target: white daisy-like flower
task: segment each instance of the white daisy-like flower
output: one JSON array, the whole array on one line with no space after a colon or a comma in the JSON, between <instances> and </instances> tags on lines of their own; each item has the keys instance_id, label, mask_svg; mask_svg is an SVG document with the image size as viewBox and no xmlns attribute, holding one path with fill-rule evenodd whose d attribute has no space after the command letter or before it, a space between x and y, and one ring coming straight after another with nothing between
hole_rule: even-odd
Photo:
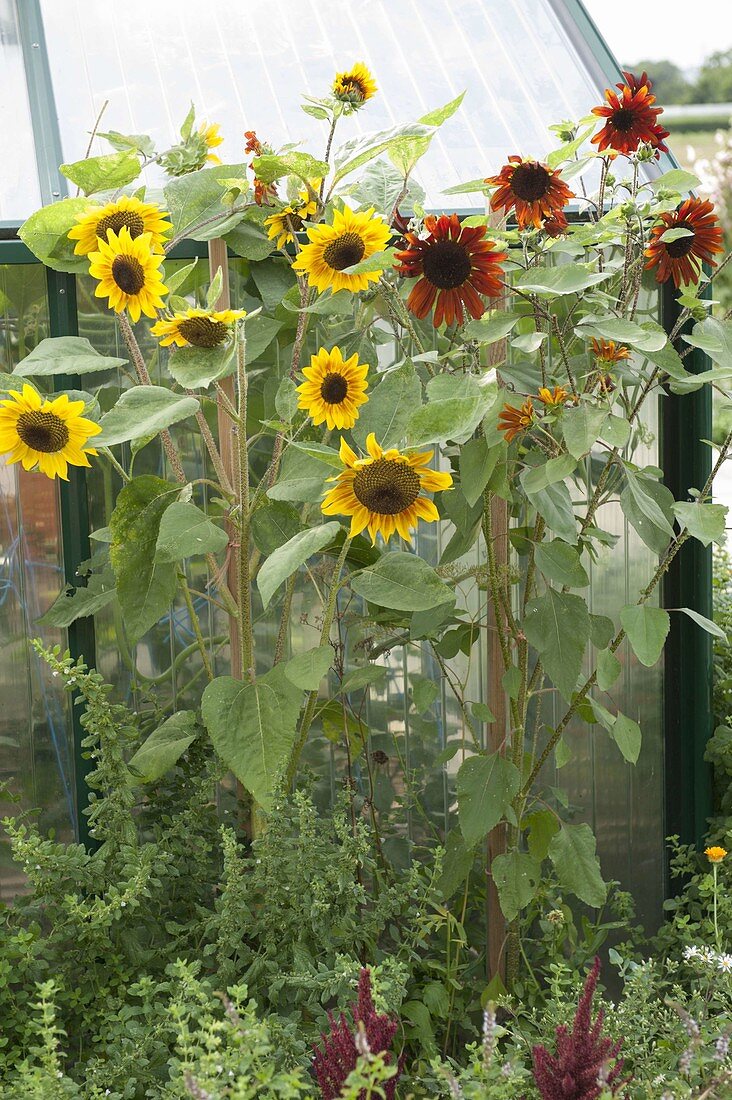
<instances>
[{"instance_id":1,"label":"white daisy-like flower","mask_svg":"<svg viewBox=\"0 0 732 1100\"><path fill-rule=\"evenodd\" d=\"M684 948L684 958L688 961L695 959L700 958L702 953L700 948L695 945L689 945Z\"/></svg>"},{"instance_id":2,"label":"white daisy-like flower","mask_svg":"<svg viewBox=\"0 0 732 1100\"><path fill-rule=\"evenodd\" d=\"M716 956L716 964L718 969L724 973L732 973L732 954L724 953Z\"/></svg>"},{"instance_id":3,"label":"white daisy-like flower","mask_svg":"<svg viewBox=\"0 0 732 1100\"><path fill-rule=\"evenodd\" d=\"M711 965L716 964L717 954L712 948L706 947L701 948L699 957L702 962Z\"/></svg>"}]
</instances>

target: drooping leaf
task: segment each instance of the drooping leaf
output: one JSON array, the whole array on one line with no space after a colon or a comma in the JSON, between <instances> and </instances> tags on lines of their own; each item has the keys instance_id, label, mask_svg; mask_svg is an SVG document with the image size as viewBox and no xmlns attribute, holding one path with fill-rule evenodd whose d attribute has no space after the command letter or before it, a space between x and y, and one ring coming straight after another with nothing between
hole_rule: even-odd
<instances>
[{"instance_id":1,"label":"drooping leaf","mask_svg":"<svg viewBox=\"0 0 732 1100\"><path fill-rule=\"evenodd\" d=\"M290 540L275 550L263 563L257 576L257 584L262 600L263 607L267 607L276 589L314 554L333 541L340 529L340 525L336 520L296 533Z\"/></svg>"},{"instance_id":2,"label":"drooping leaf","mask_svg":"<svg viewBox=\"0 0 732 1100\"><path fill-rule=\"evenodd\" d=\"M625 760L632 764L636 764L641 751L642 735L639 725L626 715L619 713L616 718L610 731L611 736L618 746Z\"/></svg>"},{"instance_id":3,"label":"drooping leaf","mask_svg":"<svg viewBox=\"0 0 732 1100\"><path fill-rule=\"evenodd\" d=\"M148 783L155 782L168 772L195 740L198 730L195 713L190 711L179 711L163 722L146 740L128 762L128 766L133 775Z\"/></svg>"},{"instance_id":4,"label":"drooping leaf","mask_svg":"<svg viewBox=\"0 0 732 1100\"><path fill-rule=\"evenodd\" d=\"M428 403L414 410L409 422L407 433L411 446L420 447L433 443L451 440L457 443L463 443L469 438L495 401L496 389L495 383L481 384L469 375L458 378L437 375L427 386Z\"/></svg>"},{"instance_id":5,"label":"drooping leaf","mask_svg":"<svg viewBox=\"0 0 732 1100\"><path fill-rule=\"evenodd\" d=\"M576 548L556 539L549 543L543 542L537 545L535 551L535 557L536 567L548 578L558 584L576 588L586 587L590 583L588 575L581 563L579 554Z\"/></svg>"},{"instance_id":6,"label":"drooping leaf","mask_svg":"<svg viewBox=\"0 0 732 1100\"><path fill-rule=\"evenodd\" d=\"M228 676L217 677L205 689L201 704L204 723L219 756L265 811L270 808L275 785L285 769L297 737L297 722L302 700L302 691L289 680L282 665L278 665L252 683L240 681Z\"/></svg>"},{"instance_id":7,"label":"drooping leaf","mask_svg":"<svg viewBox=\"0 0 732 1100\"><path fill-rule=\"evenodd\" d=\"M219 165L209 168L205 168L171 180L164 188L165 203L173 224L174 236L179 237L190 237L196 240L206 240L223 235L235 226L241 219L241 215L232 216L230 207L225 206L222 200L225 188L221 181L231 178L245 177L249 166L245 164L232 165Z\"/></svg>"},{"instance_id":8,"label":"drooping leaf","mask_svg":"<svg viewBox=\"0 0 732 1100\"><path fill-rule=\"evenodd\" d=\"M235 369L235 348L233 343L226 343L218 347L212 348L186 347L170 352L168 356L168 370L175 381L185 389L207 388L213 382L232 374Z\"/></svg>"},{"instance_id":9,"label":"drooping leaf","mask_svg":"<svg viewBox=\"0 0 732 1100\"><path fill-rule=\"evenodd\" d=\"M683 607L673 610L677 610L685 614L695 622L699 626L708 633L724 642L728 641L727 634L717 623L691 608Z\"/></svg>"},{"instance_id":10,"label":"drooping leaf","mask_svg":"<svg viewBox=\"0 0 732 1100\"><path fill-rule=\"evenodd\" d=\"M526 468L521 475L521 483L526 493L530 496L558 482L564 481L576 468L576 460L570 455L565 454L550 459L535 466Z\"/></svg>"},{"instance_id":11,"label":"drooping leaf","mask_svg":"<svg viewBox=\"0 0 732 1100\"><path fill-rule=\"evenodd\" d=\"M590 639L593 646L598 649L604 649L608 647L614 635L615 631L613 620L606 616L594 614L590 614Z\"/></svg>"},{"instance_id":12,"label":"drooping leaf","mask_svg":"<svg viewBox=\"0 0 732 1100\"><path fill-rule=\"evenodd\" d=\"M626 468L626 486L621 493L620 500L622 511L645 544L657 553L663 553L673 535L673 495L667 487L657 480Z\"/></svg>"},{"instance_id":13,"label":"drooping leaf","mask_svg":"<svg viewBox=\"0 0 732 1100\"><path fill-rule=\"evenodd\" d=\"M608 415L607 409L595 407L586 402L576 407L568 407L563 410L562 417L562 431L564 440L569 452L575 459L579 459L589 452L597 439L601 436L603 427Z\"/></svg>"},{"instance_id":14,"label":"drooping leaf","mask_svg":"<svg viewBox=\"0 0 732 1100\"><path fill-rule=\"evenodd\" d=\"M596 854L596 840L588 824L562 824L558 833L552 838L548 853L556 871L560 884L588 905L597 908L604 904L607 894L607 887L602 878Z\"/></svg>"},{"instance_id":15,"label":"drooping leaf","mask_svg":"<svg viewBox=\"0 0 732 1100\"><path fill-rule=\"evenodd\" d=\"M164 513L180 493L180 486L174 486L152 475L145 475L132 479L119 493L110 521L112 536L110 556L117 583L117 593L125 626L132 642L136 641L169 610L176 589L176 571L173 565L155 563L155 550L161 520Z\"/></svg>"},{"instance_id":16,"label":"drooping leaf","mask_svg":"<svg viewBox=\"0 0 732 1100\"><path fill-rule=\"evenodd\" d=\"M434 133L434 128L417 123L412 123L387 130L361 135L347 141L335 151L333 159L334 172L332 183L334 185L358 168L386 152L393 146L397 147L401 139L428 138Z\"/></svg>"},{"instance_id":17,"label":"drooping leaf","mask_svg":"<svg viewBox=\"0 0 732 1100\"><path fill-rule=\"evenodd\" d=\"M590 622L586 602L579 596L548 589L545 594L528 603L523 628L529 643L538 651L548 676L568 701L576 686L581 669L583 656L590 636Z\"/></svg>"},{"instance_id":18,"label":"drooping leaf","mask_svg":"<svg viewBox=\"0 0 732 1100\"><path fill-rule=\"evenodd\" d=\"M329 645L323 645L306 651L292 658L283 666L287 678L298 688L309 691L315 691L333 663L334 657L333 648Z\"/></svg>"},{"instance_id":19,"label":"drooping leaf","mask_svg":"<svg viewBox=\"0 0 732 1100\"><path fill-rule=\"evenodd\" d=\"M109 447L116 444L155 435L174 424L193 415L200 405L195 398L181 395L159 386L136 386L121 393L117 403L99 420L103 432L94 439L94 447Z\"/></svg>"},{"instance_id":20,"label":"drooping leaf","mask_svg":"<svg viewBox=\"0 0 732 1100\"><path fill-rule=\"evenodd\" d=\"M540 862L547 857L550 842L554 835L559 831L560 825L556 815L549 810L539 810L526 815L523 820L529 830L527 840L529 852L534 859Z\"/></svg>"},{"instance_id":21,"label":"drooping leaf","mask_svg":"<svg viewBox=\"0 0 732 1100\"><path fill-rule=\"evenodd\" d=\"M126 359L101 355L86 338L72 336L42 339L36 346L13 370L13 374L22 378L29 377L42 377L62 374L71 375L80 375L100 371L120 368L127 363Z\"/></svg>"},{"instance_id":22,"label":"drooping leaf","mask_svg":"<svg viewBox=\"0 0 732 1100\"><path fill-rule=\"evenodd\" d=\"M611 315L586 315L575 330L580 337L587 340L591 337L597 337L628 345L643 351L659 352L668 344L668 336L661 326L645 327L633 321Z\"/></svg>"},{"instance_id":23,"label":"drooping leaf","mask_svg":"<svg viewBox=\"0 0 732 1100\"><path fill-rule=\"evenodd\" d=\"M446 603L452 598L452 593L435 572L422 558L406 552L394 551L386 554L373 565L364 569L351 579L351 586L355 592L369 602L385 608L403 611L425 611Z\"/></svg>"},{"instance_id":24,"label":"drooping leaf","mask_svg":"<svg viewBox=\"0 0 732 1100\"><path fill-rule=\"evenodd\" d=\"M430 709L433 703L438 697L440 690L439 684L434 681L425 677L417 676L411 676L412 697L412 701L418 714L423 714Z\"/></svg>"},{"instance_id":25,"label":"drooping leaf","mask_svg":"<svg viewBox=\"0 0 732 1100\"><path fill-rule=\"evenodd\" d=\"M683 169L671 169L662 174L649 182L649 186L655 191L664 190L675 191L684 194L700 187L700 180L695 174Z\"/></svg>"},{"instance_id":26,"label":"drooping leaf","mask_svg":"<svg viewBox=\"0 0 732 1100\"><path fill-rule=\"evenodd\" d=\"M466 844L458 828L451 828L448 834L445 849L442 874L436 885L436 892L443 901L449 900L468 877L472 868L475 858L474 847Z\"/></svg>"},{"instance_id":27,"label":"drooping leaf","mask_svg":"<svg viewBox=\"0 0 732 1100\"><path fill-rule=\"evenodd\" d=\"M490 872L496 885L501 909L507 921L512 922L518 915L536 896L541 877L541 867L539 862L528 853L519 851L513 851L495 856L490 866Z\"/></svg>"},{"instance_id":28,"label":"drooping leaf","mask_svg":"<svg viewBox=\"0 0 732 1100\"><path fill-rule=\"evenodd\" d=\"M610 649L602 649L597 655L597 665L596 669L598 686L604 691L608 691L617 680L622 670L621 663L615 655Z\"/></svg>"},{"instance_id":29,"label":"drooping leaf","mask_svg":"<svg viewBox=\"0 0 732 1100\"><path fill-rule=\"evenodd\" d=\"M251 521L251 534L256 547L262 555L267 556L294 536L301 528L300 514L294 506L286 502L265 499L254 510Z\"/></svg>"},{"instance_id":30,"label":"drooping leaf","mask_svg":"<svg viewBox=\"0 0 732 1100\"><path fill-rule=\"evenodd\" d=\"M78 186L87 195L103 191L111 191L120 188L133 181L139 176L141 168L139 159L135 151L129 150L96 157L89 157L84 160L59 166L61 173Z\"/></svg>"},{"instance_id":31,"label":"drooping leaf","mask_svg":"<svg viewBox=\"0 0 732 1100\"><path fill-rule=\"evenodd\" d=\"M706 352L715 364L728 374L732 376L732 322L714 318L708 318L694 326L692 333L683 337L685 342Z\"/></svg>"},{"instance_id":32,"label":"drooping leaf","mask_svg":"<svg viewBox=\"0 0 732 1100\"><path fill-rule=\"evenodd\" d=\"M550 531L569 544L576 545L578 540L577 523L568 487L564 480L547 486L543 489L531 495L529 499L538 512L546 522Z\"/></svg>"},{"instance_id":33,"label":"drooping leaf","mask_svg":"<svg viewBox=\"0 0 732 1100\"><path fill-rule=\"evenodd\" d=\"M159 563L169 563L181 561L188 557L221 552L228 544L228 534L196 506L191 503L176 501L168 506L161 518L155 553L156 559Z\"/></svg>"},{"instance_id":34,"label":"drooping leaf","mask_svg":"<svg viewBox=\"0 0 732 1100\"><path fill-rule=\"evenodd\" d=\"M473 756L464 761L457 774L457 791L460 826L466 844L473 845L483 838L502 820L521 784L520 773L513 763L497 752L488 756Z\"/></svg>"},{"instance_id":35,"label":"drooping leaf","mask_svg":"<svg viewBox=\"0 0 732 1100\"><path fill-rule=\"evenodd\" d=\"M590 264L568 263L549 268L532 268L519 274L515 281L522 290L534 293L541 297L551 297L577 293L608 280L612 273L608 271L599 272Z\"/></svg>"},{"instance_id":36,"label":"drooping leaf","mask_svg":"<svg viewBox=\"0 0 732 1100\"><path fill-rule=\"evenodd\" d=\"M660 657L670 626L669 614L664 609L650 606L646 604L637 604L624 607L620 612L620 620L634 652L643 665L652 667Z\"/></svg>"},{"instance_id":37,"label":"drooping leaf","mask_svg":"<svg viewBox=\"0 0 732 1100\"><path fill-rule=\"evenodd\" d=\"M461 490L469 506L475 505L481 497L501 456L505 453L503 444L497 444L492 447L488 446L484 437L468 440L461 448L459 462Z\"/></svg>"},{"instance_id":38,"label":"drooping leaf","mask_svg":"<svg viewBox=\"0 0 732 1100\"><path fill-rule=\"evenodd\" d=\"M694 502L675 502L672 509L682 528L687 528L692 536L697 539L706 547L713 542L724 544L728 508L721 504Z\"/></svg>"},{"instance_id":39,"label":"drooping leaf","mask_svg":"<svg viewBox=\"0 0 732 1100\"><path fill-rule=\"evenodd\" d=\"M440 567L449 564L457 560L469 551L476 541L480 529L483 512L482 502L478 502L471 507L466 500L460 488L455 488L445 495L442 501L445 516L454 524L454 531L440 557Z\"/></svg>"},{"instance_id":40,"label":"drooping leaf","mask_svg":"<svg viewBox=\"0 0 732 1100\"><path fill-rule=\"evenodd\" d=\"M67 584L52 605L37 621L41 625L65 628L78 619L95 614L110 603L115 597L115 577L108 563L101 572L92 572L89 576L86 585L74 588Z\"/></svg>"},{"instance_id":41,"label":"drooping leaf","mask_svg":"<svg viewBox=\"0 0 732 1100\"><path fill-rule=\"evenodd\" d=\"M292 150L283 154L263 154L254 158L252 166L256 176L265 183L272 183L288 175L294 175L304 182L326 178L329 168L327 163L317 159L308 153L296 150Z\"/></svg>"},{"instance_id":42,"label":"drooping leaf","mask_svg":"<svg viewBox=\"0 0 732 1100\"><path fill-rule=\"evenodd\" d=\"M408 425L415 408L421 405L422 387L413 364L406 361L402 366L381 376L369 376L369 382L375 386L370 392L369 401L361 408L359 418L351 431L356 442L363 449L368 434L373 432L381 446L386 448L398 445L406 435Z\"/></svg>"},{"instance_id":43,"label":"drooping leaf","mask_svg":"<svg viewBox=\"0 0 732 1100\"><path fill-rule=\"evenodd\" d=\"M19 233L20 238L41 262L55 270L67 272L87 272L89 264L86 257L74 255L74 243L68 239L68 232L77 222L77 216L86 212L90 202L85 198L67 198L40 208L30 216L20 228Z\"/></svg>"},{"instance_id":44,"label":"drooping leaf","mask_svg":"<svg viewBox=\"0 0 732 1100\"><path fill-rule=\"evenodd\" d=\"M284 501L315 502L322 500L326 479L332 475L332 467L316 458L306 454L294 448L288 448L285 452L277 481L266 493L271 500Z\"/></svg>"},{"instance_id":45,"label":"drooping leaf","mask_svg":"<svg viewBox=\"0 0 732 1100\"><path fill-rule=\"evenodd\" d=\"M464 331L465 339L474 340L484 344L490 344L506 338L521 318L519 314L497 310L486 314L481 318L469 321L465 326Z\"/></svg>"}]
</instances>

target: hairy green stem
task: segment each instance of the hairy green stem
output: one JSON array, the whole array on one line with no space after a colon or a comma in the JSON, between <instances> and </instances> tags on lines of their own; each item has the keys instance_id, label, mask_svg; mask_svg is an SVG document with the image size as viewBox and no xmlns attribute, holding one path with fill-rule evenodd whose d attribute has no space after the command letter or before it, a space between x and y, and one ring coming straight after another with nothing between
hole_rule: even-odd
<instances>
[{"instance_id":1,"label":"hairy green stem","mask_svg":"<svg viewBox=\"0 0 732 1100\"><path fill-rule=\"evenodd\" d=\"M242 678L253 681L255 677L251 596L250 555L249 464L246 430L246 421L248 382L245 365L245 338L240 331L237 337L237 394L238 400L237 413L239 420L237 427L238 455L238 501L239 523L238 574L239 635Z\"/></svg>"},{"instance_id":2,"label":"hairy green stem","mask_svg":"<svg viewBox=\"0 0 732 1100\"><path fill-rule=\"evenodd\" d=\"M195 610L187 578L183 572L179 572L178 578L192 626L205 671L209 681L213 680L214 676L204 637L201 628L199 618Z\"/></svg>"}]
</instances>

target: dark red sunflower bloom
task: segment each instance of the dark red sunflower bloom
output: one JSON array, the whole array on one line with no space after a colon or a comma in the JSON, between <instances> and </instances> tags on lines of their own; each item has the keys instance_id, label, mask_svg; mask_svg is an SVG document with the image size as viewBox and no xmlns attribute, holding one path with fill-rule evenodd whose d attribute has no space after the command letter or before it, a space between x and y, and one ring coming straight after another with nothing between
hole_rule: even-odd
<instances>
[{"instance_id":1,"label":"dark red sunflower bloom","mask_svg":"<svg viewBox=\"0 0 732 1100\"><path fill-rule=\"evenodd\" d=\"M542 230L548 237L555 238L566 235L568 231L568 223L566 217L563 212L559 211L552 216L544 220L542 224Z\"/></svg>"},{"instance_id":2,"label":"dark red sunflower bloom","mask_svg":"<svg viewBox=\"0 0 732 1100\"><path fill-rule=\"evenodd\" d=\"M538 229L542 227L542 221L561 212L573 195L569 188L561 178L560 171L535 160L525 160L518 156L510 156L507 163L496 176L488 178L485 182L496 185L497 189L491 199L492 210L503 209L507 215L514 208L519 228L523 229L531 225Z\"/></svg>"},{"instance_id":3,"label":"dark red sunflower bloom","mask_svg":"<svg viewBox=\"0 0 732 1100\"><path fill-rule=\"evenodd\" d=\"M493 241L485 239L486 226L462 227L457 215L429 216L423 220L429 236L421 239L416 233L406 233L407 249L396 253L399 273L409 278L420 278L407 299L407 307L421 320L435 307L433 323L436 328L444 321L449 325L456 321L462 323L464 316L463 305L472 318L483 316L486 307L480 296L499 297L503 292L501 263L507 259L507 253L499 251Z\"/></svg>"},{"instance_id":4,"label":"dark red sunflower bloom","mask_svg":"<svg viewBox=\"0 0 732 1100\"><path fill-rule=\"evenodd\" d=\"M712 202L696 198L689 198L683 202L678 211L660 214L660 223L652 229L650 240L645 252L647 269L657 268L656 279L662 283L672 277L677 288L683 284L697 283L703 261L716 267L715 253L724 252L722 243L723 233L716 216ZM691 233L666 242L662 239L666 231L675 229L687 229Z\"/></svg>"},{"instance_id":5,"label":"dark red sunflower bloom","mask_svg":"<svg viewBox=\"0 0 732 1100\"><path fill-rule=\"evenodd\" d=\"M592 113L606 120L604 127L590 140L597 145L600 152L611 149L626 155L636 151L641 144L647 143L659 152L668 152L663 140L669 135L657 121L663 109L653 105L656 101L650 90L649 84L643 84L631 74L624 74L629 83L618 85L619 93L607 88L605 92L605 104L592 108Z\"/></svg>"},{"instance_id":6,"label":"dark red sunflower bloom","mask_svg":"<svg viewBox=\"0 0 732 1100\"><path fill-rule=\"evenodd\" d=\"M645 86L649 92L652 90L653 84L645 69L639 77L628 71L621 70L624 81L619 82L615 85L621 92L626 84L633 93L637 92L641 87Z\"/></svg>"}]
</instances>

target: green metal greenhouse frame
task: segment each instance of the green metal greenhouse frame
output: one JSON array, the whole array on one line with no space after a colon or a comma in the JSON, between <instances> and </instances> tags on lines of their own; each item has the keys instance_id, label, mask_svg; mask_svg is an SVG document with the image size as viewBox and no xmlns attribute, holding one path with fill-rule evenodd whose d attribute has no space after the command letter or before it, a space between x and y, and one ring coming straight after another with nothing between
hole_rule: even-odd
<instances>
[{"instance_id":1,"label":"green metal greenhouse frame","mask_svg":"<svg viewBox=\"0 0 732 1100\"><path fill-rule=\"evenodd\" d=\"M712 731L711 695L712 639L684 615L672 616L672 625L665 653L665 684L679 685L676 692L665 691L665 833L678 833L684 842L699 843L711 805L710 773L704 761L705 745ZM66 195L66 182L57 169L63 158L39 0L21 0L18 13L42 201L46 204ZM711 437L712 406L709 389L682 396L670 395L661 398L661 445L668 486L678 500L691 488L702 486L711 467L711 450L704 441ZM690 607L711 618L712 610L712 553L691 539L677 556L664 583L663 606ZM90 557L88 499L85 469L70 468L70 482L60 484L64 574L67 582L74 584L79 563ZM566 33L599 84L613 84L620 69L580 0L552 0L552 7ZM47 270L50 337L78 334L76 276ZM85 776L88 765L82 756L78 706L72 708L78 839L87 842L86 817L80 812L88 802ZM0 264L37 264L36 258L17 237L17 225L0 223ZM93 664L95 651L93 619L79 619L67 630L70 654ZM661 320L668 332L677 317L673 294L664 287L661 304ZM207 245L187 240L171 254L175 260L207 255ZM694 347L685 362L691 372L708 370L707 356ZM55 389L79 388L78 378L55 377Z\"/></svg>"}]
</instances>

